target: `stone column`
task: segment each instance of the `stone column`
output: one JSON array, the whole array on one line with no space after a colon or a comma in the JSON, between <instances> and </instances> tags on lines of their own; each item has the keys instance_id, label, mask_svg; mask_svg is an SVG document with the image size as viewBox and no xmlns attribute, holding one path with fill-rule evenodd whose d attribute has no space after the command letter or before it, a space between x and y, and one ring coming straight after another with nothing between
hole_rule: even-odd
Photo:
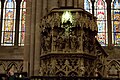
<instances>
[{"instance_id":1,"label":"stone column","mask_svg":"<svg viewBox=\"0 0 120 80\"><path fill-rule=\"evenodd\" d=\"M35 64L34 66L35 53L36 55L35 50L35 37L36 33L35 35L36 25L36 1L38 0L32 0L32 7L31 20L31 25L30 29L31 33L30 38L30 76L33 76L34 74L34 68Z\"/></svg>"},{"instance_id":2,"label":"stone column","mask_svg":"<svg viewBox=\"0 0 120 80\"><path fill-rule=\"evenodd\" d=\"M36 3L36 20L35 33L35 47L34 60L34 76L38 76L39 75L40 61L40 29L39 25L40 27L41 13L41 8L40 8L42 5L42 0L37 0Z\"/></svg>"},{"instance_id":3,"label":"stone column","mask_svg":"<svg viewBox=\"0 0 120 80\"><path fill-rule=\"evenodd\" d=\"M108 32L108 48L111 49L112 45L111 47L112 43L112 30L111 17L111 4L112 0L106 0L107 4L107 22L108 26L107 24Z\"/></svg>"},{"instance_id":4,"label":"stone column","mask_svg":"<svg viewBox=\"0 0 120 80\"><path fill-rule=\"evenodd\" d=\"M30 27L31 23L31 9L32 5L31 7L32 1L31 0L27 0L26 3L27 4L26 9L27 10L26 17L26 25L25 29L26 27L25 39L25 43L24 48L25 46L24 51L24 57L23 68L23 72L28 72L28 76L29 75L29 71L30 67L29 68L30 64L30 60L29 62L30 56L29 52L30 54L30 29L31 25Z\"/></svg>"}]
</instances>

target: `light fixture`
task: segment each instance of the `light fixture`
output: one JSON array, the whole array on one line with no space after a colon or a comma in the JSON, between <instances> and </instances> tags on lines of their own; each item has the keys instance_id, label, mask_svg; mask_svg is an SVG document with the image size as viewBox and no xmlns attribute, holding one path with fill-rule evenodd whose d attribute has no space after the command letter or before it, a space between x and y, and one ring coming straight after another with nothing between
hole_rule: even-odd
<instances>
[{"instance_id":1,"label":"light fixture","mask_svg":"<svg viewBox=\"0 0 120 80\"><path fill-rule=\"evenodd\" d=\"M70 11L65 11L64 13L63 11L62 18L62 26L60 27L63 27L65 31L65 33L64 33L66 38L68 38L70 35L72 31L72 25L73 19L72 15Z\"/></svg>"},{"instance_id":2,"label":"light fixture","mask_svg":"<svg viewBox=\"0 0 120 80\"><path fill-rule=\"evenodd\" d=\"M70 11L65 11L62 16L62 24L67 23L72 23L72 15Z\"/></svg>"}]
</instances>

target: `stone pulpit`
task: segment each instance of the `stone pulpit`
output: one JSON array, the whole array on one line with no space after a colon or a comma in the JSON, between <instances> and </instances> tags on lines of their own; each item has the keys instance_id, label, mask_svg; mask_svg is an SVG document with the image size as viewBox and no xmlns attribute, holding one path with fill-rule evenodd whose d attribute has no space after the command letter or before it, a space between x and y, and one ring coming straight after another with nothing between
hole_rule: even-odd
<instances>
[{"instance_id":1,"label":"stone pulpit","mask_svg":"<svg viewBox=\"0 0 120 80\"><path fill-rule=\"evenodd\" d=\"M103 70L105 69L104 65L105 61L105 59L107 55L98 42L96 38L97 34L97 28L96 17L95 17L91 14L80 8L81 9L53 9L49 14L42 18L40 28L40 37L41 41L40 46L41 44L40 63L40 76L87 76L87 77L91 76L95 76L104 75Z\"/></svg>"}]
</instances>

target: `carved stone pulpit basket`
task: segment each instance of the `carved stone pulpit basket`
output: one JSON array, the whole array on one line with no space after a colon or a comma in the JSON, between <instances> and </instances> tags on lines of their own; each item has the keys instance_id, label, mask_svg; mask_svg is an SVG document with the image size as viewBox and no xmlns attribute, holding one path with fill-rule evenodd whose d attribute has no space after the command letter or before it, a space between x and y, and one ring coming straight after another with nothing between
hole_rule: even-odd
<instances>
[{"instance_id":1,"label":"carved stone pulpit basket","mask_svg":"<svg viewBox=\"0 0 120 80\"><path fill-rule=\"evenodd\" d=\"M96 70L96 61L97 57L96 54L96 50L95 46L96 41L95 37L97 33L97 30L96 17L93 17L92 14L91 14L87 12L82 9L53 9L50 13L41 20L41 27L40 25L41 30L40 35L41 33L41 44L40 63L40 75L43 76L84 76L95 76Z\"/></svg>"}]
</instances>

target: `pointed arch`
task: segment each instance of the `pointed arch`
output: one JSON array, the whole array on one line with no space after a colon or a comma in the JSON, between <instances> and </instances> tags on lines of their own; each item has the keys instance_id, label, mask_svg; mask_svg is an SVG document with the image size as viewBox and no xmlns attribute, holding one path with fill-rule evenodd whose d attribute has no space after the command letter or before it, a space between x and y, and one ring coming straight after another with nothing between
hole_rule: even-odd
<instances>
[{"instance_id":1,"label":"pointed arch","mask_svg":"<svg viewBox=\"0 0 120 80\"><path fill-rule=\"evenodd\" d=\"M87 70L84 74L85 77L88 77L88 73Z\"/></svg>"},{"instance_id":2,"label":"pointed arch","mask_svg":"<svg viewBox=\"0 0 120 80\"><path fill-rule=\"evenodd\" d=\"M14 72L18 72L18 65L14 62L12 62L8 64L7 71L10 72L10 71Z\"/></svg>"},{"instance_id":3,"label":"pointed arch","mask_svg":"<svg viewBox=\"0 0 120 80\"><path fill-rule=\"evenodd\" d=\"M25 34L25 23L26 9L26 0L22 0L20 7L20 17L19 30L19 44L18 42L19 46L24 46Z\"/></svg>"},{"instance_id":4,"label":"pointed arch","mask_svg":"<svg viewBox=\"0 0 120 80\"><path fill-rule=\"evenodd\" d=\"M6 67L4 63L0 62L0 73L6 73Z\"/></svg>"},{"instance_id":5,"label":"pointed arch","mask_svg":"<svg viewBox=\"0 0 120 80\"><path fill-rule=\"evenodd\" d=\"M21 64L19 68L19 72L22 72L23 70L23 64Z\"/></svg>"},{"instance_id":6,"label":"pointed arch","mask_svg":"<svg viewBox=\"0 0 120 80\"><path fill-rule=\"evenodd\" d=\"M56 73L56 76L65 76L66 74L62 71L60 71Z\"/></svg>"},{"instance_id":7,"label":"pointed arch","mask_svg":"<svg viewBox=\"0 0 120 80\"><path fill-rule=\"evenodd\" d=\"M117 66L117 67L120 71L120 63L119 62L115 60L113 60L109 61L109 63L107 65L108 69L113 65Z\"/></svg>"},{"instance_id":8,"label":"pointed arch","mask_svg":"<svg viewBox=\"0 0 120 80\"><path fill-rule=\"evenodd\" d=\"M78 76L78 75L76 72L72 71L67 75L69 76L73 76L71 77Z\"/></svg>"},{"instance_id":9,"label":"pointed arch","mask_svg":"<svg viewBox=\"0 0 120 80\"><path fill-rule=\"evenodd\" d=\"M2 32L1 45L4 46L14 46L15 31L15 26L16 12L16 4L15 0L5 0L3 12L3 19L2 28Z\"/></svg>"},{"instance_id":10,"label":"pointed arch","mask_svg":"<svg viewBox=\"0 0 120 80\"><path fill-rule=\"evenodd\" d=\"M111 62L110 60L107 66L107 70L109 78L110 77L114 77L112 78L117 77L119 76L120 67L120 63L119 62L115 60L111 60Z\"/></svg>"},{"instance_id":11,"label":"pointed arch","mask_svg":"<svg viewBox=\"0 0 120 80\"><path fill-rule=\"evenodd\" d=\"M92 13L92 5L91 0L84 0L84 9L89 12Z\"/></svg>"}]
</instances>

